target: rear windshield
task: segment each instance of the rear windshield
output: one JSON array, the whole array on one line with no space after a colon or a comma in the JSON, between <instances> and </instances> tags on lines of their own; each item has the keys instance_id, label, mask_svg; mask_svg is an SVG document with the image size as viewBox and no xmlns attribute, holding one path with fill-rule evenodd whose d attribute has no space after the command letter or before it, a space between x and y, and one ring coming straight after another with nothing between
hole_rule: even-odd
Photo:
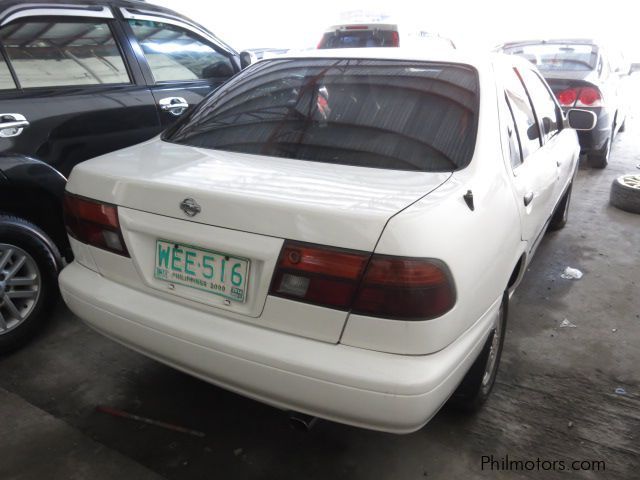
<instances>
[{"instance_id":1,"label":"rear windshield","mask_svg":"<svg viewBox=\"0 0 640 480\"><path fill-rule=\"evenodd\" d=\"M442 64L350 59L275 59L256 63L240 73L207 98L185 118L166 132L163 138L171 142L204 148L330 163L400 170L431 171L450 171L465 167L471 159L475 143L478 105L477 72L469 67Z\"/></svg>"},{"instance_id":2,"label":"rear windshield","mask_svg":"<svg viewBox=\"0 0 640 480\"><path fill-rule=\"evenodd\" d=\"M536 65L541 70L552 71L556 70L571 71L587 71L595 69L597 60L597 47L592 45L580 44L566 44L559 43L555 44L521 45L506 47L504 53L520 55L524 57Z\"/></svg>"},{"instance_id":3,"label":"rear windshield","mask_svg":"<svg viewBox=\"0 0 640 480\"><path fill-rule=\"evenodd\" d=\"M350 31L328 32L324 34L317 48L322 49L351 48L376 47L399 47L399 39L397 31L387 30L354 30Z\"/></svg>"}]
</instances>

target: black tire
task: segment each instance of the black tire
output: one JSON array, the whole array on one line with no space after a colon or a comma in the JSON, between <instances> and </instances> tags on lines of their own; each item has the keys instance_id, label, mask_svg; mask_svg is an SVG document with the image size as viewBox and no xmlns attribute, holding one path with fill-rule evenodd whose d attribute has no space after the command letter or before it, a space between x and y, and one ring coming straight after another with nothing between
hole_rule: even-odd
<instances>
[{"instance_id":1,"label":"black tire","mask_svg":"<svg viewBox=\"0 0 640 480\"><path fill-rule=\"evenodd\" d=\"M607 166L609 161L612 142L611 135L605 145L601 150L595 153L588 154L587 158L589 165L593 168L599 169L603 169ZM613 128L611 133L613 136Z\"/></svg>"},{"instance_id":2,"label":"black tire","mask_svg":"<svg viewBox=\"0 0 640 480\"><path fill-rule=\"evenodd\" d=\"M491 393L499 366L505 336L508 311L508 295L505 291L501 304L498 325L489 335L481 352L450 399L450 404L455 407L467 411L477 411L485 402ZM492 350L495 354L492 360Z\"/></svg>"},{"instance_id":3,"label":"black tire","mask_svg":"<svg viewBox=\"0 0 640 480\"><path fill-rule=\"evenodd\" d=\"M562 198L558 204L550 221L549 226L549 230L553 231L561 229L566 225L568 218L572 189L572 184L570 184L567 190Z\"/></svg>"},{"instance_id":4,"label":"black tire","mask_svg":"<svg viewBox=\"0 0 640 480\"><path fill-rule=\"evenodd\" d=\"M614 206L625 211L633 213L640 213L640 175L627 174L618 177L613 181L610 193L610 203Z\"/></svg>"},{"instance_id":5,"label":"black tire","mask_svg":"<svg viewBox=\"0 0 640 480\"><path fill-rule=\"evenodd\" d=\"M58 297L58 288L57 281L59 253L55 247L48 244L46 234L35 225L21 218L0 213L0 355L8 353L21 346L35 335L49 316L51 309Z\"/></svg>"}]
</instances>

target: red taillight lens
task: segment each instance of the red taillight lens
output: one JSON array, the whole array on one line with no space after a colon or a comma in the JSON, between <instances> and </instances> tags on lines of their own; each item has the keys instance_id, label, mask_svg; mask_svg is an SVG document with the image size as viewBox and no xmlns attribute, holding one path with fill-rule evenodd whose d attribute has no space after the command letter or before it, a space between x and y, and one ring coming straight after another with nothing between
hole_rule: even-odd
<instances>
[{"instance_id":1,"label":"red taillight lens","mask_svg":"<svg viewBox=\"0 0 640 480\"><path fill-rule=\"evenodd\" d=\"M455 293L448 269L442 262L429 259L417 259L374 255L366 271L352 309L352 313L396 319L419 320L441 316L452 308L455 303Z\"/></svg>"},{"instance_id":2,"label":"red taillight lens","mask_svg":"<svg viewBox=\"0 0 640 480\"><path fill-rule=\"evenodd\" d=\"M276 272L271 285L270 293L274 295L309 302L318 305L341 309L349 309L366 263L369 258L369 254L287 241L281 252Z\"/></svg>"},{"instance_id":3,"label":"red taillight lens","mask_svg":"<svg viewBox=\"0 0 640 480\"><path fill-rule=\"evenodd\" d=\"M399 33L396 31L392 31L391 36L391 46L395 47L399 47L399 42L400 44L399 37Z\"/></svg>"},{"instance_id":4,"label":"red taillight lens","mask_svg":"<svg viewBox=\"0 0 640 480\"><path fill-rule=\"evenodd\" d=\"M581 89L579 94L578 99L576 106L589 107L598 107L602 106L602 97L600 92L597 88L591 87L586 87Z\"/></svg>"},{"instance_id":5,"label":"red taillight lens","mask_svg":"<svg viewBox=\"0 0 640 480\"><path fill-rule=\"evenodd\" d=\"M66 228L69 235L81 242L125 256L129 255L120 230L117 207L67 193L65 193L64 202L64 215Z\"/></svg>"},{"instance_id":6,"label":"red taillight lens","mask_svg":"<svg viewBox=\"0 0 640 480\"><path fill-rule=\"evenodd\" d=\"M561 106L572 107L575 103L578 97L578 93L576 89L570 88L557 93L556 92L556 96Z\"/></svg>"},{"instance_id":7,"label":"red taillight lens","mask_svg":"<svg viewBox=\"0 0 640 480\"><path fill-rule=\"evenodd\" d=\"M422 320L439 316L450 310L455 303L455 291L447 266L435 260L378 255L288 241L283 246L269 294L343 310L351 309L353 313L392 319Z\"/></svg>"}]
</instances>

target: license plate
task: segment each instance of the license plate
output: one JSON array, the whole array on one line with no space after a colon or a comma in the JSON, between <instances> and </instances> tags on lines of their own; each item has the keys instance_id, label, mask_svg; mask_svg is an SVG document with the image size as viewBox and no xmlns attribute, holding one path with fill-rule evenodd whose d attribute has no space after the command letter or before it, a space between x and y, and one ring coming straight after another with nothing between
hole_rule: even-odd
<instances>
[{"instance_id":1,"label":"license plate","mask_svg":"<svg viewBox=\"0 0 640 480\"><path fill-rule=\"evenodd\" d=\"M209 292L235 301L242 302L246 301L246 290L250 263L248 259L235 257L228 254L162 240L156 240L156 247L154 277L157 279Z\"/></svg>"}]
</instances>

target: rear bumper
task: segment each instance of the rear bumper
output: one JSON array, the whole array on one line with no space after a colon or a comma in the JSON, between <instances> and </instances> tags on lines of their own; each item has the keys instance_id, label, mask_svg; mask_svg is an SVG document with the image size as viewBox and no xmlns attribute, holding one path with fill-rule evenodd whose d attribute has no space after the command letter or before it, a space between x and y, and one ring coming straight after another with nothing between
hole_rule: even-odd
<instances>
[{"instance_id":1,"label":"rear bumper","mask_svg":"<svg viewBox=\"0 0 640 480\"><path fill-rule=\"evenodd\" d=\"M303 338L208 314L117 284L75 262L64 269L60 276L60 285L63 297L71 310L93 328L107 336L148 356L214 384L282 409L293 410L356 426L397 433L406 433L419 429L436 413L453 392L479 353L498 313L499 300L466 332L446 348L434 354L421 356L394 355Z\"/></svg>"}]
</instances>

